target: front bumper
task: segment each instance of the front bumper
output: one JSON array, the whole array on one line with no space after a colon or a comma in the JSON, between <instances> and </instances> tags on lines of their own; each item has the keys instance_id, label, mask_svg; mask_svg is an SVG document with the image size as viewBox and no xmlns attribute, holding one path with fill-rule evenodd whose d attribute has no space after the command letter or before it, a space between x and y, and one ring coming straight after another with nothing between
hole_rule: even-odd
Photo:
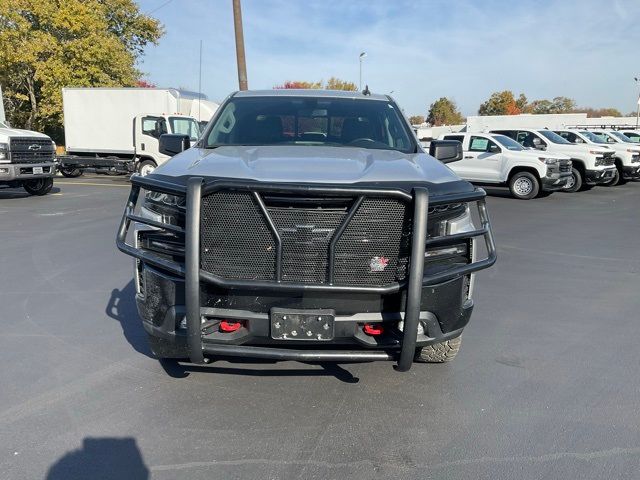
<instances>
[{"instance_id":1,"label":"front bumper","mask_svg":"<svg viewBox=\"0 0 640 480\"><path fill-rule=\"evenodd\" d=\"M29 180L41 178L51 177L55 174L56 168L54 163L18 164L0 163L0 182L11 182L25 180ZM43 173L33 173L35 168L42 168Z\"/></svg>"},{"instance_id":2,"label":"front bumper","mask_svg":"<svg viewBox=\"0 0 640 480\"><path fill-rule=\"evenodd\" d=\"M640 178L640 164L635 164L631 165L624 165L622 168L622 177L625 179L635 179Z\"/></svg>"},{"instance_id":3,"label":"front bumper","mask_svg":"<svg viewBox=\"0 0 640 480\"><path fill-rule=\"evenodd\" d=\"M551 173L541 179L541 187L543 191L555 191L562 190L570 179L572 175L571 172L564 172L560 173Z\"/></svg>"},{"instance_id":4,"label":"front bumper","mask_svg":"<svg viewBox=\"0 0 640 480\"><path fill-rule=\"evenodd\" d=\"M429 194L425 188L414 188L411 194L402 191L385 189L255 184L236 182L215 182L205 185L203 178L196 177L188 179L186 188L147 177L132 176L132 188L118 232L116 244L121 251L138 259L143 268L151 266L150 276L160 271L173 276L173 280L158 283L155 292L145 286L145 294L153 297L153 302L138 301L138 306L146 328L151 335L172 341L178 346L182 346L192 362L203 363L206 355L235 355L264 358L302 360L353 360L398 359L398 370L406 371L411 367L416 347L456 337L467 323L473 307L471 300L462 296L463 283L470 274L493 265L496 260L495 246L482 189L437 200L434 205L458 202L476 202L481 224L480 229L426 240ZM484 239L488 258L426 274L423 261L410 262L408 276L404 281L378 287L368 287L328 284L304 284L276 281L229 280L200 269L200 207L203 196L224 189L244 190L254 193L275 193L341 196L393 196L413 205L410 257L424 259L426 247L444 247L477 238ZM272 348L278 343L269 337L268 312L239 311L235 308L220 310L217 304L207 306L212 290L215 298L229 301L230 297L249 296L253 299L269 298L271 302L286 302L287 308L295 308L295 299L300 298L334 303L336 335L330 346L358 345L359 350L347 352L344 348L333 350L318 347L319 342L307 342L299 349L293 349L298 343L290 341L280 345L287 348ZM183 235L185 246L185 264L175 262L128 244L126 240L131 221ZM184 229L138 216L135 209L141 188L172 194L186 195L186 225ZM403 323L402 332L398 329L382 343L359 333L358 324L367 321L398 322L399 317ZM233 315L247 323L241 329L222 339L217 333L215 320ZM342 315L337 306L341 299L362 302L372 301L378 304L360 310L361 314ZM399 307L391 313L379 313L386 311L380 302L382 298L394 298ZM448 312L453 320L446 322L432 310L437 301L444 302L442 310ZM168 302L163 314L158 319L158 301ZM184 291L184 302L166 300ZM451 299L457 301L458 308L452 308ZM279 255L275 267L281 272ZM306 302L302 306L310 309L310 303ZM424 333L418 335L420 324ZM425 295L431 289L433 296ZM145 274L144 282L151 278ZM276 248L281 251L281 242Z\"/></svg>"},{"instance_id":5,"label":"front bumper","mask_svg":"<svg viewBox=\"0 0 640 480\"><path fill-rule=\"evenodd\" d=\"M587 184L592 185L600 184L609 182L614 178L616 170L616 166L614 166L599 170L585 170L585 180Z\"/></svg>"}]
</instances>

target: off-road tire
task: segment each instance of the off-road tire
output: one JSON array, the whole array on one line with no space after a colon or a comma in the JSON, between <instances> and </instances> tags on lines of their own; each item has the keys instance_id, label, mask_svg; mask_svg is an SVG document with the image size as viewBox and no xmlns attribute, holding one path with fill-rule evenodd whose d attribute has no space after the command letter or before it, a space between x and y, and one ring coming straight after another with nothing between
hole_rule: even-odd
<instances>
[{"instance_id":1,"label":"off-road tire","mask_svg":"<svg viewBox=\"0 0 640 480\"><path fill-rule=\"evenodd\" d=\"M524 171L513 174L509 181L509 188L513 197L518 199L527 200L535 198L538 194L540 190L540 183L536 176L529 172Z\"/></svg>"},{"instance_id":2,"label":"off-road tire","mask_svg":"<svg viewBox=\"0 0 640 480\"><path fill-rule=\"evenodd\" d=\"M420 363L443 363L451 361L456 357L461 347L461 336L439 343L423 347L417 348L414 361Z\"/></svg>"},{"instance_id":3,"label":"off-road tire","mask_svg":"<svg viewBox=\"0 0 640 480\"><path fill-rule=\"evenodd\" d=\"M64 177L69 178L75 178L80 176L83 175L83 171L79 168L62 168L61 167L60 172Z\"/></svg>"},{"instance_id":4,"label":"off-road tire","mask_svg":"<svg viewBox=\"0 0 640 480\"><path fill-rule=\"evenodd\" d=\"M565 187L560 190L564 192L572 193L576 192L582 188L583 182L582 176L579 170L574 167L572 167L573 184L569 187Z\"/></svg>"},{"instance_id":5,"label":"off-road tire","mask_svg":"<svg viewBox=\"0 0 640 480\"><path fill-rule=\"evenodd\" d=\"M49 177L41 178L24 182L23 187L30 195L43 196L50 192L53 186L53 178Z\"/></svg>"}]
</instances>

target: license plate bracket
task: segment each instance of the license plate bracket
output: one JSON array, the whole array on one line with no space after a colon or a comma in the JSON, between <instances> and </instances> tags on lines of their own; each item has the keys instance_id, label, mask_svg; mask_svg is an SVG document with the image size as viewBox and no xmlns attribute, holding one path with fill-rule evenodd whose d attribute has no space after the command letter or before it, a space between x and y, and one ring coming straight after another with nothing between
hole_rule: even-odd
<instances>
[{"instance_id":1,"label":"license plate bracket","mask_svg":"<svg viewBox=\"0 0 640 480\"><path fill-rule=\"evenodd\" d=\"M335 311L325 309L309 310L281 309L273 308L270 316L271 324L271 338L279 340L314 341L326 341L334 339Z\"/></svg>"},{"instance_id":2,"label":"license plate bracket","mask_svg":"<svg viewBox=\"0 0 640 480\"><path fill-rule=\"evenodd\" d=\"M33 174L43 174L43 167L33 167Z\"/></svg>"}]
</instances>

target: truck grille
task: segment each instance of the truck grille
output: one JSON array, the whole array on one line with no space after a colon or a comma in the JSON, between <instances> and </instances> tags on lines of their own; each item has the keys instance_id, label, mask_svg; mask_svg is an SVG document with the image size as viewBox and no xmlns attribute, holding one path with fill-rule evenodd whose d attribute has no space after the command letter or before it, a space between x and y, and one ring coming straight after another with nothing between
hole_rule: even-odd
<instances>
[{"instance_id":1,"label":"truck grille","mask_svg":"<svg viewBox=\"0 0 640 480\"><path fill-rule=\"evenodd\" d=\"M603 159L601 164L605 166L611 166L615 164L614 153L616 152L608 152L603 154Z\"/></svg>"},{"instance_id":2,"label":"truck grille","mask_svg":"<svg viewBox=\"0 0 640 480\"><path fill-rule=\"evenodd\" d=\"M562 173L571 172L572 168L572 165L570 161L566 161L559 164L559 171Z\"/></svg>"},{"instance_id":3,"label":"truck grille","mask_svg":"<svg viewBox=\"0 0 640 480\"><path fill-rule=\"evenodd\" d=\"M55 154L52 143L49 139L26 137L16 137L10 139L10 147L9 147L11 163L44 163L53 161Z\"/></svg>"},{"instance_id":4,"label":"truck grille","mask_svg":"<svg viewBox=\"0 0 640 480\"><path fill-rule=\"evenodd\" d=\"M365 198L350 219L348 215L357 198L312 198L263 194L261 198L265 205L267 216L252 192L221 191L203 197L201 208L201 269L227 279L277 281L276 257L278 244L274 229L282 242L281 281L309 284L330 284L330 245L335 241L333 283L337 285L381 286L405 279L410 248L410 220L403 202L392 198Z\"/></svg>"}]
</instances>

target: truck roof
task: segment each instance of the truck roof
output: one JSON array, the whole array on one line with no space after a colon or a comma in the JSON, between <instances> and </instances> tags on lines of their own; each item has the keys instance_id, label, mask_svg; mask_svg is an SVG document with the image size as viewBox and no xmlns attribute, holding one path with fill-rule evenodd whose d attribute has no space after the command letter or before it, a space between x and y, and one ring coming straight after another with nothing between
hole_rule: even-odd
<instances>
[{"instance_id":1,"label":"truck roof","mask_svg":"<svg viewBox=\"0 0 640 480\"><path fill-rule=\"evenodd\" d=\"M371 94L365 95L361 92L355 91L329 90L312 89L273 89L269 90L253 90L239 91L233 94L234 97L275 97L279 96L292 97L315 97L338 98L347 98L384 101L389 101L390 99L387 95L377 94Z\"/></svg>"}]
</instances>

